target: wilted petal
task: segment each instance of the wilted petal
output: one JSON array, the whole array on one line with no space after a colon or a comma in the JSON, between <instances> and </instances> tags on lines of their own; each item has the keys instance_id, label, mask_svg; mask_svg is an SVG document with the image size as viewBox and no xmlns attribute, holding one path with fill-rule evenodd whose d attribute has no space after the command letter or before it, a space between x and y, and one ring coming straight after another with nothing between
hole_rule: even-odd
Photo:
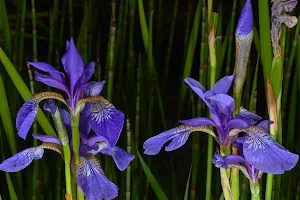
<instances>
[{"instance_id":1,"label":"wilted petal","mask_svg":"<svg viewBox=\"0 0 300 200\"><path fill-rule=\"evenodd\" d=\"M217 126L214 121L208 118L204 117L198 117L200 118L196 118L185 120L179 120L179 122L192 127L203 126L215 126L215 127Z\"/></svg>"},{"instance_id":2,"label":"wilted petal","mask_svg":"<svg viewBox=\"0 0 300 200\"><path fill-rule=\"evenodd\" d=\"M291 12L296 6L297 4L297 0L288 0L290 1L280 2L284 5L282 5L283 9L287 12Z\"/></svg>"},{"instance_id":3,"label":"wilted petal","mask_svg":"<svg viewBox=\"0 0 300 200\"><path fill-rule=\"evenodd\" d=\"M115 108L113 104L112 104L102 97L98 97L94 96L95 97L89 97L95 101L92 101L93 105L93 110L91 114L91 122L92 128L99 136L103 136L104 137L109 141L110 145L111 146L115 146L115 145L118 140L123 127L125 114Z\"/></svg>"},{"instance_id":4,"label":"wilted petal","mask_svg":"<svg viewBox=\"0 0 300 200\"><path fill-rule=\"evenodd\" d=\"M49 76L38 73L40 72L35 71L35 78L36 80L41 82L51 87L59 89L65 91L69 96L69 91L65 84Z\"/></svg>"},{"instance_id":5,"label":"wilted petal","mask_svg":"<svg viewBox=\"0 0 300 200\"><path fill-rule=\"evenodd\" d=\"M214 133L207 127L203 126L197 127L190 127L185 125L181 125L181 126L174 128L159 134L146 140L143 145L144 151L145 149L144 153L148 155L156 155L161 149L165 143L171 140L175 140L173 141L167 146L165 150L168 151L174 150L181 147L181 146L185 144L188 138L189 134L195 131L201 131L210 134L215 137Z\"/></svg>"},{"instance_id":6,"label":"wilted petal","mask_svg":"<svg viewBox=\"0 0 300 200\"><path fill-rule=\"evenodd\" d=\"M130 163L134 158L135 156L131 154L130 154L122 149L116 146L115 146L111 148L110 147L102 149L101 152L101 153L112 156L113 159L115 163L119 170L123 171L127 168Z\"/></svg>"},{"instance_id":7,"label":"wilted petal","mask_svg":"<svg viewBox=\"0 0 300 200\"><path fill-rule=\"evenodd\" d=\"M247 0L242 10L240 17L238 21L236 32L236 36L241 37L242 37L249 34L252 30L253 22L253 16L251 0Z\"/></svg>"},{"instance_id":8,"label":"wilted petal","mask_svg":"<svg viewBox=\"0 0 300 200\"><path fill-rule=\"evenodd\" d=\"M38 109L38 104L36 100L34 99L30 99L24 103L18 112L16 120L16 126L18 131L18 135L22 138L25 139L33 123L37 113Z\"/></svg>"},{"instance_id":9,"label":"wilted petal","mask_svg":"<svg viewBox=\"0 0 300 200\"><path fill-rule=\"evenodd\" d=\"M297 21L297 17L293 16L290 16L286 14L282 14L282 15L278 17L278 19L280 23L284 23L288 28L292 28L296 25L298 20Z\"/></svg>"},{"instance_id":10,"label":"wilted petal","mask_svg":"<svg viewBox=\"0 0 300 200\"><path fill-rule=\"evenodd\" d=\"M86 197L90 200L98 200L102 199L109 200L116 198L118 195L118 187L106 178L102 169L100 165L95 157L91 155L88 155L84 157L80 157L79 163L77 164L76 169L76 178L78 186L80 187Z\"/></svg>"},{"instance_id":11,"label":"wilted petal","mask_svg":"<svg viewBox=\"0 0 300 200\"><path fill-rule=\"evenodd\" d=\"M51 143L60 144L61 144L61 143L58 137L54 136L45 135L39 134L32 134L33 137L43 142Z\"/></svg>"},{"instance_id":12,"label":"wilted petal","mask_svg":"<svg viewBox=\"0 0 300 200\"><path fill-rule=\"evenodd\" d=\"M243 144L243 153L247 162L253 166L257 169L266 173L278 174L282 174L286 171L291 170L296 164L298 162L299 156L290 152L276 142L264 129L256 127L252 127L248 129L249 137L246 138Z\"/></svg>"},{"instance_id":13,"label":"wilted petal","mask_svg":"<svg viewBox=\"0 0 300 200\"><path fill-rule=\"evenodd\" d=\"M84 64L82 59L74 43L73 38L71 38L69 44L67 45L67 49L65 54L64 55L61 60L65 70L69 77L70 83L70 91L73 96L74 89L77 82L80 78L81 77L84 70Z\"/></svg>"},{"instance_id":14,"label":"wilted petal","mask_svg":"<svg viewBox=\"0 0 300 200\"><path fill-rule=\"evenodd\" d=\"M97 82L95 83L85 90L85 96L98 96L100 95L105 83L105 81L101 81L103 82Z\"/></svg>"},{"instance_id":15,"label":"wilted petal","mask_svg":"<svg viewBox=\"0 0 300 200\"><path fill-rule=\"evenodd\" d=\"M65 82L65 75L61 72L56 69L56 68L51 65L47 63L41 62L29 62L29 64L38 69L42 71L46 72L50 74L52 78L64 84Z\"/></svg>"},{"instance_id":16,"label":"wilted petal","mask_svg":"<svg viewBox=\"0 0 300 200\"><path fill-rule=\"evenodd\" d=\"M219 111L226 115L227 116L232 116L232 115L234 108L235 104L233 98L230 96L226 94L218 94L213 96L212 96L207 99L210 99L213 103L214 105L218 107Z\"/></svg>"},{"instance_id":17,"label":"wilted petal","mask_svg":"<svg viewBox=\"0 0 300 200\"><path fill-rule=\"evenodd\" d=\"M44 150L42 149L38 149L34 147L32 147L24 150L7 159L0 164L0 170L7 172L17 172L24 169L25 168L34 160L36 160L40 159L43 155Z\"/></svg>"}]
</instances>

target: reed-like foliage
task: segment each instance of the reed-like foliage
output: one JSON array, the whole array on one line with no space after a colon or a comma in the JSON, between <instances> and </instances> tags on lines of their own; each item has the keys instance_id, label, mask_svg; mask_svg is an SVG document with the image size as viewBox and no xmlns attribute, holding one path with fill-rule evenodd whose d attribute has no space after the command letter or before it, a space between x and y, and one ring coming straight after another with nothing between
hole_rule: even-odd
<instances>
[{"instance_id":1,"label":"reed-like foliage","mask_svg":"<svg viewBox=\"0 0 300 200\"><path fill-rule=\"evenodd\" d=\"M203 101L192 93L184 81L187 76L199 81L206 88L210 88L223 76L233 74L234 62L236 55L235 31L237 26L237 18L240 14L245 1L201 0L176 1L148 0L76 1L72 0L58 1L0 0L0 123L1 157L0 162L21 150L38 144L36 140L27 139L23 141L16 137L15 122L18 110L26 100L30 99L35 92L50 91L50 87L45 87L34 79L34 75L25 61L46 61L59 69L63 69L60 58L65 50L65 40L73 37L84 62L96 61L95 72L92 81L107 81L102 94L127 116L118 145L135 155L135 159L122 175L116 168L110 158L101 157L100 163L107 177L119 187L119 198L128 200L149 199L232 199L231 195L241 200L256 199L299 199L299 165L282 175L264 174L259 180L260 191L258 196L251 195L251 182L236 170L219 170L212 165L213 152L216 148L212 137L199 132L193 133L185 146L171 153L162 151L156 158L141 154L145 140L178 125L178 120L193 117L210 117ZM275 56L270 33L274 16L271 8L274 2L286 1L252 0L254 17L253 34L253 42L248 63L245 83L241 95L240 105L252 112L275 122L271 127L271 135L280 144L296 154L300 154L297 122L299 122L300 64L300 22L293 28L288 28L283 23L279 40L281 51L280 56ZM45 152L45 159L36 161L33 167L14 175L0 172L0 179L3 183L0 188L0 199L61 199L65 198L84 199L83 193L75 186L76 179L71 180L72 173L69 162L61 162L57 156ZM48 134L46 135L57 136L56 124L50 123L50 115L45 115L40 108L36 119L38 124L29 132ZM75 137L72 145L75 149L74 162L78 162L79 139ZM300 16L300 9L297 5L291 16ZM221 154L228 154L232 150L220 147ZM64 149L64 154L71 157L71 153ZM229 95L235 92L230 88ZM283 16L289 16L287 11ZM239 112L238 105L235 114Z\"/></svg>"}]
</instances>

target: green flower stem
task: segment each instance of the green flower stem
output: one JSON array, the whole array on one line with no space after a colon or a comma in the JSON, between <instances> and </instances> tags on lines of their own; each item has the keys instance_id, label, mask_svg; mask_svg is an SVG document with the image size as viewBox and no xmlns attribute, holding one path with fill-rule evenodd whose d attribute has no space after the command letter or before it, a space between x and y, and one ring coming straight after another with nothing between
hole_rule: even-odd
<instances>
[{"instance_id":1,"label":"green flower stem","mask_svg":"<svg viewBox=\"0 0 300 200\"><path fill-rule=\"evenodd\" d=\"M251 197L251 200L260 200L260 195L259 191L260 193L260 187L258 179L257 181L253 183L254 182L250 181Z\"/></svg>"},{"instance_id":2,"label":"green flower stem","mask_svg":"<svg viewBox=\"0 0 300 200\"><path fill-rule=\"evenodd\" d=\"M233 198L231 192L230 184L229 181L228 177L230 176L230 169L226 170L225 168L220 168L220 173L221 183L225 199L226 200L232 200ZM225 148L221 146L220 147L220 154L223 156L230 154L230 146L228 146ZM211 160L210 161L211 163Z\"/></svg>"},{"instance_id":3,"label":"green flower stem","mask_svg":"<svg viewBox=\"0 0 300 200\"><path fill-rule=\"evenodd\" d=\"M58 109L57 109L55 113L52 117L53 117L54 124L56 128L58 135L63 147L63 151L65 164L65 173L66 191L66 196L72 198L71 178L71 167L70 163L71 157L68 134L65 127L63 123L61 115Z\"/></svg>"},{"instance_id":4,"label":"green flower stem","mask_svg":"<svg viewBox=\"0 0 300 200\"><path fill-rule=\"evenodd\" d=\"M73 146L74 156L75 164L78 164L79 160L79 155L80 139L79 124L80 116L80 112L73 114L72 116L71 114L71 120L72 134L72 138Z\"/></svg>"}]
</instances>

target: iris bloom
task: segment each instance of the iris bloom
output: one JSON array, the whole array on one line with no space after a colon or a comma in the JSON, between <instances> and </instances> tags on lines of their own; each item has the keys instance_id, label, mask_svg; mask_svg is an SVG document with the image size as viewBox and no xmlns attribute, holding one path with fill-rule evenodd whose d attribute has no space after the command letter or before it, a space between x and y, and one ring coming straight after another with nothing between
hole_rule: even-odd
<instances>
[{"instance_id":1,"label":"iris bloom","mask_svg":"<svg viewBox=\"0 0 300 200\"><path fill-rule=\"evenodd\" d=\"M49 86L62 90L66 93L67 99L65 100L63 96L54 92L45 92L34 95L32 99L26 101L20 109L17 116L16 123L18 134L21 138L25 139L32 125L38 110L38 105L42 100L49 99L49 103L44 105L44 109L50 112L57 123L55 115L59 114L59 127L56 126L60 139L57 137L38 134L32 135L44 143L40 146L28 148L7 159L0 164L0 170L8 172L16 172L21 170L28 166L34 160L41 159L45 149L51 149L63 155L62 148L68 146L68 141L78 139L79 143L74 143L79 147L70 145L70 149L72 157L73 165L73 169L76 169L76 175L77 183L89 200L107 199L114 199L118 194L118 188L106 178L102 169L98 161L94 155L100 152L101 154L111 155L119 170L124 170L135 157L116 146L118 140L123 127L124 119L124 114L115 108L112 104L102 97L99 96L105 82L88 82L94 72L95 62L84 63L75 46L72 38L67 44L67 50L61 60L65 71L68 77L68 86L65 75L49 64L40 62L30 62L31 65L37 69L46 73L46 75L35 72L35 79ZM68 111L57 107L53 100L54 99L58 100L67 106ZM79 128L79 135L71 133L73 128ZM72 121L74 118L79 120L76 124ZM92 129L96 134L93 135L89 134ZM63 129L65 133L61 134L59 129ZM78 153L78 162L76 159Z\"/></svg>"},{"instance_id":2,"label":"iris bloom","mask_svg":"<svg viewBox=\"0 0 300 200\"><path fill-rule=\"evenodd\" d=\"M91 123L91 127L96 134L105 136L112 145L115 145L119 137L117 137L122 129L124 121L124 114L115 108L112 104L102 97L99 96L106 81L98 82L88 82L94 72L95 64L94 62L88 63L84 63L76 47L72 38L66 44L66 52L61 60L65 71L68 77L69 84L66 84L66 78L64 74L49 64L41 62L29 62L33 67L48 74L47 76L36 71L35 76L36 80L41 82L49 86L62 90L66 93L67 99L65 100L60 94L52 92L45 92L37 94L31 99L25 102L19 111L17 116L16 123L18 134L21 138L25 139L31 126L33 123L38 110L38 105L40 101L51 98L56 99L62 102L67 106L69 111L72 115L79 114L86 103L87 105L84 109L90 110L89 117L88 119Z\"/></svg>"},{"instance_id":3,"label":"iris bloom","mask_svg":"<svg viewBox=\"0 0 300 200\"><path fill-rule=\"evenodd\" d=\"M103 154L110 155L113 159L118 169L122 171L126 169L129 164L135 157L120 148L109 142L109 139L104 135L90 135L91 126L87 123L89 116L81 112L81 118L80 129L80 133L85 140L81 139L79 153L79 163L75 166L71 166L76 168L76 178L78 186L81 188L85 195L89 200L110 199L117 197L118 193L118 187L106 178L97 158L94 156L99 152ZM8 172L17 172L27 167L33 160L37 160L42 158L45 149L50 149L62 154L62 145L59 137L37 134L32 134L33 137L40 140L43 144L39 146L26 149L7 159L0 165L0 170ZM66 129L71 141L71 132L70 115L65 109L59 109ZM56 106L53 100L49 100L49 104L45 104L44 109L54 114L58 108Z\"/></svg>"},{"instance_id":4,"label":"iris bloom","mask_svg":"<svg viewBox=\"0 0 300 200\"><path fill-rule=\"evenodd\" d=\"M195 118L187 120L180 120L180 122L184 124L178 127L164 132L156 136L152 137L145 141L144 146L145 152L143 153L150 155L154 155L158 153L166 142L172 140L170 144L164 149L167 151L171 151L176 149L180 147L186 143L191 132L198 131L205 132L213 136L220 145L224 147L228 146L232 141L234 136L231 130L248 128L249 124L249 121L241 118L233 118L232 115L235 106L234 101L232 97L226 94L230 88L234 77L232 74L231 76L227 76L221 79L213 86L211 90L206 91L204 87L197 81L191 78L186 78L185 81L191 88L204 102L208 107L211 113L212 119L204 117ZM218 132L215 133L208 128L208 126L214 126Z\"/></svg>"}]
</instances>

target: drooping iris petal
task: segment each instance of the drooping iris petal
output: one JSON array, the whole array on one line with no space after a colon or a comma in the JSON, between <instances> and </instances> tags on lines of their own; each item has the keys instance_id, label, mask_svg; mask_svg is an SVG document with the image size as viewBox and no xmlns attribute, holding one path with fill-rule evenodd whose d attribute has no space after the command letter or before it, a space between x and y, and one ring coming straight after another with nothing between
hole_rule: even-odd
<instances>
[{"instance_id":1,"label":"drooping iris petal","mask_svg":"<svg viewBox=\"0 0 300 200\"><path fill-rule=\"evenodd\" d=\"M22 138L25 139L33 123L37 113L38 109L38 104L35 99L30 99L24 103L18 112L16 120L16 126L18 131L18 135Z\"/></svg>"},{"instance_id":2,"label":"drooping iris petal","mask_svg":"<svg viewBox=\"0 0 300 200\"><path fill-rule=\"evenodd\" d=\"M247 0L243 8L239 19L238 22L237 26L236 33L235 33L237 37L242 37L249 34L252 30L253 20L253 16L251 0Z\"/></svg>"},{"instance_id":3,"label":"drooping iris petal","mask_svg":"<svg viewBox=\"0 0 300 200\"><path fill-rule=\"evenodd\" d=\"M230 120L228 124L227 123L226 128L228 131L234 128L239 129L244 129L248 127L249 127L250 124L249 121L237 118L233 118L235 119Z\"/></svg>"},{"instance_id":4,"label":"drooping iris petal","mask_svg":"<svg viewBox=\"0 0 300 200\"><path fill-rule=\"evenodd\" d=\"M100 152L104 154L112 156L113 159L115 163L119 170L123 171L127 168L130 163L134 158L135 156L131 154L130 154L122 149L116 146L115 146L111 148L110 147L106 148L103 148Z\"/></svg>"},{"instance_id":5,"label":"drooping iris petal","mask_svg":"<svg viewBox=\"0 0 300 200\"><path fill-rule=\"evenodd\" d=\"M51 143L60 144L61 144L61 143L58 137L54 136L45 135L39 134L32 134L33 137L43 142Z\"/></svg>"},{"instance_id":6,"label":"drooping iris petal","mask_svg":"<svg viewBox=\"0 0 300 200\"><path fill-rule=\"evenodd\" d=\"M253 127L248 129L249 137L246 138L243 144L243 153L248 163L252 165L257 169L266 173L278 174L282 174L286 171L291 170L296 164L298 162L299 156L290 152L286 149L277 143L264 129L257 127Z\"/></svg>"},{"instance_id":7,"label":"drooping iris petal","mask_svg":"<svg viewBox=\"0 0 300 200\"><path fill-rule=\"evenodd\" d=\"M42 148L37 149L39 148L32 147L24 150L7 159L0 164L0 170L7 172L17 172L24 169L25 168L34 160L38 160L38 159L42 158L44 151Z\"/></svg>"},{"instance_id":8,"label":"drooping iris petal","mask_svg":"<svg viewBox=\"0 0 300 200\"><path fill-rule=\"evenodd\" d=\"M185 120L179 120L179 122L192 127L203 126L218 126L215 123L215 122L208 118L204 117L198 117L200 118L196 118Z\"/></svg>"},{"instance_id":9,"label":"drooping iris petal","mask_svg":"<svg viewBox=\"0 0 300 200\"><path fill-rule=\"evenodd\" d=\"M97 135L105 137L109 142L110 146L115 146L115 145L118 140L123 127L125 114L115 108L112 104L103 98L101 97L96 97L96 96L93 98L98 100L94 101L93 102L93 110L91 114L91 122L92 128L96 133Z\"/></svg>"},{"instance_id":10,"label":"drooping iris petal","mask_svg":"<svg viewBox=\"0 0 300 200\"><path fill-rule=\"evenodd\" d=\"M92 85L85 90L84 93L85 91L85 96L98 96L100 95L105 83L105 81L101 81L103 82L97 82Z\"/></svg>"},{"instance_id":11,"label":"drooping iris petal","mask_svg":"<svg viewBox=\"0 0 300 200\"><path fill-rule=\"evenodd\" d=\"M61 72L56 69L56 68L51 65L47 63L41 62L29 62L29 64L38 69L45 72L49 73L52 78L64 84L65 82L65 75Z\"/></svg>"},{"instance_id":12,"label":"drooping iris petal","mask_svg":"<svg viewBox=\"0 0 300 200\"><path fill-rule=\"evenodd\" d=\"M164 149L167 151L171 151L179 148L186 143L186 142L188 138L189 134L195 131L202 131L207 133L210 134L215 137L214 133L207 127L203 126L197 127L190 127L185 125L181 125L181 126L171 129L157 135L146 140L143 145L144 151L145 149L144 153L148 155L155 155L160 152L161 149L165 143L171 140L175 140L173 141Z\"/></svg>"},{"instance_id":13,"label":"drooping iris petal","mask_svg":"<svg viewBox=\"0 0 300 200\"><path fill-rule=\"evenodd\" d=\"M227 116L232 116L232 115L234 108L235 105L234 100L232 97L226 94L217 94L208 98L209 99L213 102L213 104L217 106L220 111Z\"/></svg>"},{"instance_id":14,"label":"drooping iris petal","mask_svg":"<svg viewBox=\"0 0 300 200\"><path fill-rule=\"evenodd\" d=\"M51 87L59 89L65 91L69 96L69 91L65 84L60 82L53 78L49 76L38 73L40 72L35 71L35 78L36 80L41 82Z\"/></svg>"},{"instance_id":15,"label":"drooping iris petal","mask_svg":"<svg viewBox=\"0 0 300 200\"><path fill-rule=\"evenodd\" d=\"M93 156L88 154L88 155L84 157L80 157L79 163L77 164L76 169L76 178L78 186L80 187L86 197L90 200L97 200L101 199L110 200L116 198L118 195L118 187L106 178L102 169L96 158Z\"/></svg>"},{"instance_id":16,"label":"drooping iris petal","mask_svg":"<svg viewBox=\"0 0 300 200\"><path fill-rule=\"evenodd\" d=\"M73 38L71 38L69 44L67 45L67 49L65 54L64 55L61 60L65 70L69 77L70 83L70 90L72 96L74 93L74 89L77 82L80 78L81 77L84 70L84 64L82 59L74 43Z\"/></svg>"},{"instance_id":17,"label":"drooping iris petal","mask_svg":"<svg viewBox=\"0 0 300 200\"><path fill-rule=\"evenodd\" d=\"M216 94L227 94L232 84L233 78L234 80L234 75L230 75L232 76L226 76L220 79L219 81L215 83L211 90Z\"/></svg>"}]
</instances>

